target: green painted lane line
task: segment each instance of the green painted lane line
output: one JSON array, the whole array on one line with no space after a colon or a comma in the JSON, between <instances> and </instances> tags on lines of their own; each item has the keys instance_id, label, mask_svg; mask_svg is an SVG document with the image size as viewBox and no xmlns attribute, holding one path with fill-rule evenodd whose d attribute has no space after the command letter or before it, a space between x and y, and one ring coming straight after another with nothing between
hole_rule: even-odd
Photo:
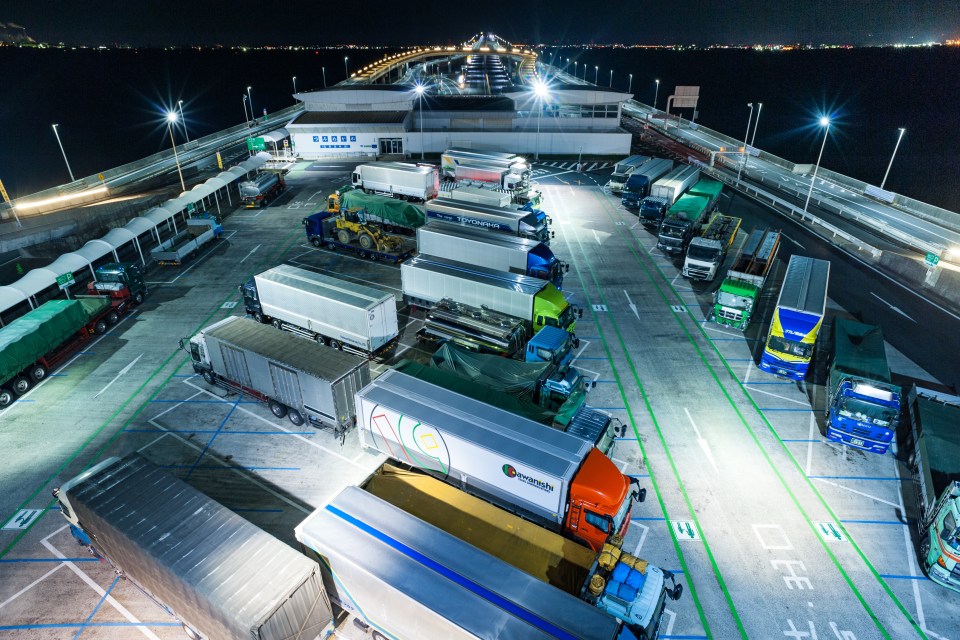
<instances>
[{"instance_id":1,"label":"green painted lane line","mask_svg":"<svg viewBox=\"0 0 960 640\"><path fill-rule=\"evenodd\" d=\"M734 411L796 507L803 516L857 599L885 637L891 637L826 542L818 533L815 525L762 445L710 363L680 318L681 314L688 315L708 342L730 377L735 380L752 406L772 434L776 436L776 431L722 355L688 307L684 306L683 311L673 311L673 316L717 384ZM863 553L841 523L840 526L858 555L888 595L922 639L927 637L914 618L905 608ZM628 230L633 242L628 242L628 248L651 282L664 302L669 306L673 306L637 251L634 242L642 247L633 229ZM821 504L838 524L839 519L802 469L786 445L778 439L782 448ZM651 260L653 266L678 300L683 300L660 267ZM616 222L610 212L609 202L604 208L612 222Z\"/></svg>"},{"instance_id":2,"label":"green painted lane line","mask_svg":"<svg viewBox=\"0 0 960 640\"><path fill-rule=\"evenodd\" d=\"M174 358L180 349L177 349L168 356L148 377L137 389L132 392L110 416L87 438L79 446L61 465L16 508L11 516L4 520L4 524L14 517L72 462L124 409ZM158 387L134 412L96 453L84 469L89 468L102 453L149 404L152 399L156 397L188 358L184 358L161 383ZM0 559L7 555L33 527L50 509L56 502L55 498L47 504L43 514L18 533L10 543L0 551ZM232 292L207 315L192 333L194 334L205 326L214 315L221 310L221 305L237 294ZM296 241L293 236L278 253L287 252ZM294 230L289 236L299 235L300 230Z\"/></svg>"},{"instance_id":3,"label":"green painted lane line","mask_svg":"<svg viewBox=\"0 0 960 640\"><path fill-rule=\"evenodd\" d=\"M612 323L622 350L627 359L635 382L666 453L669 463L682 494L690 516L702 532L695 511L680 479L677 468L665 444L662 432L623 340L612 315L609 319ZM610 348L596 312L591 305L587 304L591 310L596 329L614 377L644 462L649 462L633 412L627 399L621 376L614 363ZM674 547L683 570L705 634L709 639L712 635L707 618L697 595L694 577L690 571L675 530L668 526ZM741 638L747 638L744 628L723 581L705 536L702 541L714 571L740 632ZM652 468L647 464L651 484L662 512L667 520L671 520ZM585 261L602 303L607 304L589 261ZM576 261L574 266L586 299L589 300L580 266ZM578 237L577 242L582 254L587 256ZM561 229L565 242L570 246L565 232Z\"/></svg>"}]
</instances>

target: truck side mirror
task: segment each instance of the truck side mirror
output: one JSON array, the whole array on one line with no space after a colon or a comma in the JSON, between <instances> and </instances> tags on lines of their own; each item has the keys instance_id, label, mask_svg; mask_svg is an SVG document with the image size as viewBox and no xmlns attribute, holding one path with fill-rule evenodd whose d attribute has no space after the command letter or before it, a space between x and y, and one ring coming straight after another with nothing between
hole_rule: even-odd
<instances>
[{"instance_id":1,"label":"truck side mirror","mask_svg":"<svg viewBox=\"0 0 960 640\"><path fill-rule=\"evenodd\" d=\"M565 264L564 266L566 274L567 273L568 273L570 269L570 265L569 264Z\"/></svg>"},{"instance_id":2,"label":"truck side mirror","mask_svg":"<svg viewBox=\"0 0 960 640\"><path fill-rule=\"evenodd\" d=\"M179 349L181 350L185 350L185 348L184 344L185 338L180 338L178 343L179 345Z\"/></svg>"},{"instance_id":3,"label":"truck side mirror","mask_svg":"<svg viewBox=\"0 0 960 640\"><path fill-rule=\"evenodd\" d=\"M579 309L578 310L578 318L582 318L583 316L583 309L581 308Z\"/></svg>"},{"instance_id":4,"label":"truck side mirror","mask_svg":"<svg viewBox=\"0 0 960 640\"><path fill-rule=\"evenodd\" d=\"M579 348L580 344L580 339L575 337L572 343L574 348L576 349Z\"/></svg>"},{"instance_id":5,"label":"truck side mirror","mask_svg":"<svg viewBox=\"0 0 960 640\"><path fill-rule=\"evenodd\" d=\"M592 380L591 388L595 388L597 383L595 379L593 382Z\"/></svg>"},{"instance_id":6,"label":"truck side mirror","mask_svg":"<svg viewBox=\"0 0 960 640\"><path fill-rule=\"evenodd\" d=\"M647 489L645 488L641 488L638 495L637 502L644 502L646 497Z\"/></svg>"}]
</instances>

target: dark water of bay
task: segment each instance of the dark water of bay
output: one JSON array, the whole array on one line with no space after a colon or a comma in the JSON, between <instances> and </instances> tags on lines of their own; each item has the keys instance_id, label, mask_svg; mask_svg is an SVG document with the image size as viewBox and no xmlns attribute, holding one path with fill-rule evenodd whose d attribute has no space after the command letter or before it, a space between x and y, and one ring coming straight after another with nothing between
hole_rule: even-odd
<instances>
[{"instance_id":1,"label":"dark water of bay","mask_svg":"<svg viewBox=\"0 0 960 640\"><path fill-rule=\"evenodd\" d=\"M613 68L613 87L626 90L629 72L633 74L632 93L645 104L654 101L655 78L660 78L659 107L677 85L700 85L699 123L740 139L747 125L748 102L763 102L755 145L796 163L815 163L823 135L815 120L823 112L835 117L821 165L874 184L881 182L901 127L907 129L886 185L888 189L960 212L960 124L956 116L960 93L960 48L827 50L776 53L732 50L688 51L606 49L557 51L555 60L588 68L587 80L593 80L599 65L599 84L607 85ZM323 87L323 66L329 85L344 79L344 55L352 71L382 56L383 50L258 51L147 51L45 50L0 48L0 176L13 198L68 181L68 175L50 125L56 122L75 175L80 178L170 147L163 112L181 99L191 139L244 121L243 95L249 85L257 114L292 104L293 75L300 91ZM543 59L550 61L555 51L547 49Z\"/></svg>"}]
</instances>

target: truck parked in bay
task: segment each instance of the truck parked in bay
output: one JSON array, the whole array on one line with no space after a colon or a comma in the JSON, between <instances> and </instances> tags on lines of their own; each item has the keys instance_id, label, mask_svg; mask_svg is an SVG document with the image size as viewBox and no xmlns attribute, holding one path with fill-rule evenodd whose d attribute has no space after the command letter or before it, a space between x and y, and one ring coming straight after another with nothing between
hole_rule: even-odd
<instances>
[{"instance_id":1,"label":"truck parked in bay","mask_svg":"<svg viewBox=\"0 0 960 640\"><path fill-rule=\"evenodd\" d=\"M279 173L273 172L264 172L256 176L253 180L241 182L239 188L242 203L244 207L249 209L266 207L273 199L284 191L286 186L283 176Z\"/></svg>"},{"instance_id":2,"label":"truck parked in bay","mask_svg":"<svg viewBox=\"0 0 960 640\"><path fill-rule=\"evenodd\" d=\"M651 186L649 195L644 198L640 203L638 215L641 223L646 229L658 229L668 210L680 197L685 191L696 183L700 177L700 169L694 166L683 165L674 169Z\"/></svg>"},{"instance_id":3,"label":"truck parked in bay","mask_svg":"<svg viewBox=\"0 0 960 640\"><path fill-rule=\"evenodd\" d=\"M763 228L754 228L750 233L715 295L712 319L719 324L733 327L744 331L752 320L767 278L773 271L780 244L781 234L779 230Z\"/></svg>"},{"instance_id":4,"label":"truck parked in bay","mask_svg":"<svg viewBox=\"0 0 960 640\"><path fill-rule=\"evenodd\" d=\"M434 220L526 238L549 244L551 235L545 215L532 211L512 209L503 209L462 202L455 202L437 199L426 204L425 211L427 219Z\"/></svg>"},{"instance_id":5,"label":"truck parked in bay","mask_svg":"<svg viewBox=\"0 0 960 640\"><path fill-rule=\"evenodd\" d=\"M376 225L388 234L413 235L417 229L425 223L425 215L419 207L399 199L365 192L350 185L346 185L331 193L327 198L327 213L334 214L362 211L367 224Z\"/></svg>"},{"instance_id":6,"label":"truck parked in bay","mask_svg":"<svg viewBox=\"0 0 960 640\"><path fill-rule=\"evenodd\" d=\"M293 629L302 640L325 637L333 620L332 607L324 587L319 565L165 470L134 452L123 458L112 457L95 464L53 491L60 511L79 540L83 540L98 557L109 561L118 575L129 580L181 623L188 637L224 640L253 637L259 640L289 640Z\"/></svg>"},{"instance_id":7,"label":"truck parked in bay","mask_svg":"<svg viewBox=\"0 0 960 640\"><path fill-rule=\"evenodd\" d=\"M687 190L688 194L706 198L708 202L707 209L708 214L713 213L717 208L719 204L719 199L722 194L723 187L723 183L718 181L702 178Z\"/></svg>"},{"instance_id":8,"label":"truck parked in bay","mask_svg":"<svg viewBox=\"0 0 960 640\"><path fill-rule=\"evenodd\" d=\"M352 174L351 185L368 193L373 193L401 199L401 200L426 201L437 197L439 189L439 176L435 167L396 162L357 165Z\"/></svg>"},{"instance_id":9,"label":"truck parked in bay","mask_svg":"<svg viewBox=\"0 0 960 640\"><path fill-rule=\"evenodd\" d=\"M649 195L652 187L655 182L673 170L674 164L672 160L660 158L654 158L634 170L627 179L622 191L621 203L627 210L638 211L642 200Z\"/></svg>"},{"instance_id":10,"label":"truck parked in bay","mask_svg":"<svg viewBox=\"0 0 960 640\"><path fill-rule=\"evenodd\" d=\"M709 201L704 197L685 194L678 199L669 209L660 225L657 246L660 251L672 256L683 256L690 241L699 234L708 214Z\"/></svg>"},{"instance_id":11,"label":"truck parked in bay","mask_svg":"<svg viewBox=\"0 0 960 640\"><path fill-rule=\"evenodd\" d=\"M415 253L416 247L415 241L405 236L387 234L377 226L367 224L366 219L361 212L345 212L336 214L320 211L302 219L307 241L319 248L325 248L332 251L343 250L357 254L360 258L397 263L407 259Z\"/></svg>"},{"instance_id":12,"label":"truck parked in bay","mask_svg":"<svg viewBox=\"0 0 960 640\"><path fill-rule=\"evenodd\" d=\"M615 164L607 185L611 192L616 195L620 195L626 182L635 170L651 160L651 156L641 155L631 155Z\"/></svg>"},{"instance_id":13,"label":"truck parked in bay","mask_svg":"<svg viewBox=\"0 0 960 640\"><path fill-rule=\"evenodd\" d=\"M222 226L213 218L188 218L186 228L151 250L151 256L158 264L178 266L189 259L195 258L201 248L212 241L221 237L223 232Z\"/></svg>"},{"instance_id":14,"label":"truck parked in bay","mask_svg":"<svg viewBox=\"0 0 960 640\"><path fill-rule=\"evenodd\" d=\"M693 280L713 281L729 250L734 242L742 222L740 218L717 213L712 216L709 222L702 230L701 235L693 238L688 247L682 272L683 276Z\"/></svg>"},{"instance_id":15,"label":"truck parked in bay","mask_svg":"<svg viewBox=\"0 0 960 640\"><path fill-rule=\"evenodd\" d=\"M511 204L512 200L511 194L503 190L473 186L465 186L453 184L448 188L441 188L438 198L499 208L506 208Z\"/></svg>"},{"instance_id":16,"label":"truck parked in bay","mask_svg":"<svg viewBox=\"0 0 960 640\"><path fill-rule=\"evenodd\" d=\"M98 267L94 273L94 280L87 284L88 294L93 295L100 295L107 296L115 300L124 301L128 300L139 306L144 300L148 291L145 281L143 268L138 263L108 263Z\"/></svg>"},{"instance_id":17,"label":"truck parked in bay","mask_svg":"<svg viewBox=\"0 0 960 640\"><path fill-rule=\"evenodd\" d=\"M459 182L466 181L489 184L512 193L526 190L530 187L531 171L525 159L515 154L452 147L441 153L441 172L444 177L453 179Z\"/></svg>"},{"instance_id":18,"label":"truck parked in bay","mask_svg":"<svg viewBox=\"0 0 960 640\"><path fill-rule=\"evenodd\" d=\"M419 343L436 343L451 342L471 351L511 358L524 354L524 345L529 335L529 323L516 317L495 311L485 306L477 307L458 302L450 298L442 298L428 307L425 312L422 326L416 334Z\"/></svg>"},{"instance_id":19,"label":"truck parked in bay","mask_svg":"<svg viewBox=\"0 0 960 640\"><path fill-rule=\"evenodd\" d=\"M369 357L376 357L393 348L398 341L399 333L395 297L376 289L284 264L255 275L239 287L247 314L259 322L272 324L276 328L286 330L338 349L344 349Z\"/></svg>"},{"instance_id":20,"label":"truck parked in bay","mask_svg":"<svg viewBox=\"0 0 960 640\"><path fill-rule=\"evenodd\" d=\"M342 445L346 432L356 424L354 393L370 381L369 363L366 359L302 340L293 335L242 317L230 316L200 331L180 346L189 352L193 368L208 384L220 386L265 402L277 418L287 417L293 425L300 426L307 423L314 427L331 429Z\"/></svg>"}]
</instances>

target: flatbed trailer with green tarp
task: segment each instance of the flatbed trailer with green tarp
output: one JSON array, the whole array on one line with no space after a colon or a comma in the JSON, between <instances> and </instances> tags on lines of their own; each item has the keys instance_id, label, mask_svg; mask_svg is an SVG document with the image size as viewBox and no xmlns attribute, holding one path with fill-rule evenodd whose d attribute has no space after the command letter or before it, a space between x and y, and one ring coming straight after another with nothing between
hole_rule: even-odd
<instances>
[{"instance_id":1,"label":"flatbed trailer with green tarp","mask_svg":"<svg viewBox=\"0 0 960 640\"><path fill-rule=\"evenodd\" d=\"M379 223L388 233L399 232L411 234L418 228L424 224L426 220L424 212L416 206L403 200L374 194L370 194L347 185L342 187L328 197L328 213L339 213L343 211L364 210L366 220Z\"/></svg>"}]
</instances>

